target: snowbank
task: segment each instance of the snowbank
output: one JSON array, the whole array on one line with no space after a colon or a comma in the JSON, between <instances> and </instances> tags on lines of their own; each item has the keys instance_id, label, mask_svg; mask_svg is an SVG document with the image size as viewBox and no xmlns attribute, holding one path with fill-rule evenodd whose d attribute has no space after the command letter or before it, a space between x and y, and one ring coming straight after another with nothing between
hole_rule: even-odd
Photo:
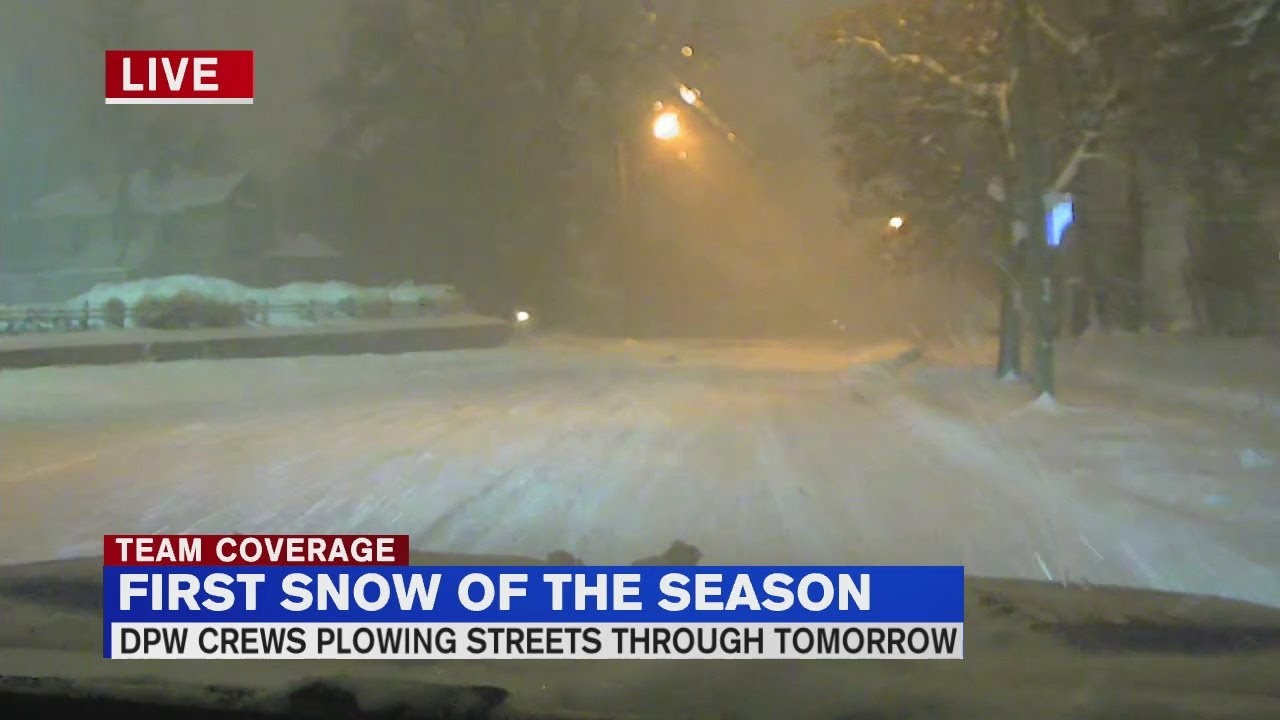
<instances>
[{"instance_id":1,"label":"snowbank","mask_svg":"<svg viewBox=\"0 0 1280 720\"><path fill-rule=\"evenodd\" d=\"M418 285L407 283L385 287L364 287L344 282L299 282L273 288L253 288L226 279L191 275L177 275L115 283L103 283L60 305L0 307L0 316L7 316L10 322L21 317L23 325L34 325L28 330L45 331L58 329L57 316L69 316L76 322L87 305L90 311L89 327L94 329L103 328L102 309L114 300L132 309L144 300L164 300L180 295L192 295L210 302L259 307L252 324L279 326L310 326L334 319L350 319L352 306L364 304L372 300L399 306L415 306L441 312L461 310L466 306L463 298L453 286L440 284ZM125 326L134 326L131 317Z\"/></svg>"},{"instance_id":2,"label":"snowbank","mask_svg":"<svg viewBox=\"0 0 1280 720\"><path fill-rule=\"evenodd\" d=\"M1280 346L1274 338L1224 338L1152 334L1148 335L1113 332L1107 335L1090 336L1059 343L1060 384L1066 387L1089 384L1122 387L1147 397L1269 422L1280 420Z\"/></svg>"},{"instance_id":3,"label":"snowbank","mask_svg":"<svg viewBox=\"0 0 1280 720\"><path fill-rule=\"evenodd\" d=\"M88 304L94 310L116 299L129 307L137 306L143 300L165 300L180 295L196 296L207 301L233 305L252 305L260 308L249 322L277 327L304 327L335 319L348 319L358 315L356 308L380 301L385 305L417 306L442 311L461 310L465 303L457 290L446 284L420 284L404 283L388 287L363 287L344 282L291 283L272 288L249 287L221 278L209 278L198 275L170 275L163 278L149 278L123 283L103 283L66 304L76 310Z\"/></svg>"},{"instance_id":4,"label":"snowbank","mask_svg":"<svg viewBox=\"0 0 1280 720\"><path fill-rule=\"evenodd\" d=\"M385 288L362 287L350 283L334 281L315 283L298 282L274 288L251 288L226 279L187 275L178 275L116 283L101 284L68 302L72 307L80 307L87 302L92 306L101 305L114 298L132 306L144 297L172 297L183 292L195 294L211 300L239 304L252 302L261 304L280 305L315 303L320 304L338 304L354 295L382 291L388 293L393 303L416 303L433 304L461 300L455 289L448 285L415 285L407 283Z\"/></svg>"}]
</instances>

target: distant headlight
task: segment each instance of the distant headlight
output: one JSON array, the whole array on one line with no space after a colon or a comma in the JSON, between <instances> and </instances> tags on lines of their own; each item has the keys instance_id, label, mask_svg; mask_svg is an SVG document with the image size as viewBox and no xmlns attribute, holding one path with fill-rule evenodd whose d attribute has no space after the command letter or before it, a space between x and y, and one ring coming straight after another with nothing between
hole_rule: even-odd
<instances>
[{"instance_id":1,"label":"distant headlight","mask_svg":"<svg viewBox=\"0 0 1280 720\"><path fill-rule=\"evenodd\" d=\"M530 313L526 311L521 310L514 313L514 318L516 323L519 324L527 323L531 318Z\"/></svg>"}]
</instances>

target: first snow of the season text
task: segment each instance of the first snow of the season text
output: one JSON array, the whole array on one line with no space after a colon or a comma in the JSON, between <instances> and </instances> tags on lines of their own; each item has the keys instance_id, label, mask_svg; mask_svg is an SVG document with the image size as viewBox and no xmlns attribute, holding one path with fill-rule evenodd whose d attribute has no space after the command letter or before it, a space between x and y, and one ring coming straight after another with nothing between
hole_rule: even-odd
<instances>
[{"instance_id":1,"label":"first snow of the season text","mask_svg":"<svg viewBox=\"0 0 1280 720\"><path fill-rule=\"evenodd\" d=\"M963 622L963 568L957 567L741 567L582 567L525 569L460 567L347 569L282 567L224 568L104 568L104 601L108 622L629 622L698 621L815 622Z\"/></svg>"}]
</instances>

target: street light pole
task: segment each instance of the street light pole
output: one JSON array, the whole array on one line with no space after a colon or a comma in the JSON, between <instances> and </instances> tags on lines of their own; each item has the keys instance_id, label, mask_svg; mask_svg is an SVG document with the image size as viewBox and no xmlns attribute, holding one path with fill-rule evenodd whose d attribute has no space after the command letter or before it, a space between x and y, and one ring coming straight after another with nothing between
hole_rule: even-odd
<instances>
[{"instance_id":1,"label":"street light pole","mask_svg":"<svg viewBox=\"0 0 1280 720\"><path fill-rule=\"evenodd\" d=\"M630 247L633 241L631 199L631 170L625 136L615 142L615 165L617 188L618 216L618 248L615 259L618 285L621 300L620 315L621 330L624 335L630 335L632 328L632 306L631 277L633 269L629 267Z\"/></svg>"},{"instance_id":2,"label":"street light pole","mask_svg":"<svg viewBox=\"0 0 1280 720\"><path fill-rule=\"evenodd\" d=\"M635 165L635 141L630 132L621 132L615 142L615 163L619 226L618 230L617 279L622 305L620 314L623 333L629 335L635 332L636 311L635 270L634 264L636 255L633 246L640 238L639 229L641 222L633 206L633 185L638 176L639 169ZM652 121L651 131L654 138L662 142L670 142L682 136L684 132L678 112L666 110L660 112ZM660 102L656 109L663 110Z\"/></svg>"}]
</instances>

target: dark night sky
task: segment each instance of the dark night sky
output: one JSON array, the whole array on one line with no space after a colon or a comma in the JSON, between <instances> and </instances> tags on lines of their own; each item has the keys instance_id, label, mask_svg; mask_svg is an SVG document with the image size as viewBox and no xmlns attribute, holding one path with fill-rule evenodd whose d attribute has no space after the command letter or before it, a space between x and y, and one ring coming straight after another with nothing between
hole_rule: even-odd
<instances>
[{"instance_id":1,"label":"dark night sky","mask_svg":"<svg viewBox=\"0 0 1280 720\"><path fill-rule=\"evenodd\" d=\"M298 138L297 126L312 127L319 122L303 100L317 81L331 71L337 62L342 0L218 0L151 0L147 10L157 21L152 44L173 46L250 47L258 52L259 93L255 107L226 118L257 157L267 148L270 162L311 137L309 132ZM840 5L840 0L735 0L740 25L715 86L707 89L709 102L718 95L735 124L765 132L785 133L797 147L811 150L820 141L821 119L814 111L812 95L817 85L793 68L780 38L807 16ZM4 22L0 24L0 58L33 51L43 60L54 54L49 50L74 30L74 19L84 0L0 0ZM98 67L82 68L96 80Z\"/></svg>"},{"instance_id":2,"label":"dark night sky","mask_svg":"<svg viewBox=\"0 0 1280 720\"><path fill-rule=\"evenodd\" d=\"M220 124L229 130L243 165L273 175L312 147L325 135L325 120L307 100L317 82L332 72L337 63L343 0L151 0L147 8L156 20L155 37L142 45L181 47L250 47L257 52L258 89L254 107L162 109L199 114L199 121ZM718 71L703 84L704 99L753 146L769 157L772 177L759 179L768 186L782 189L774 196L784 214L804 217L820 226L835 215L840 200L829 159L819 77L796 70L782 38L805 18L840 5L842 0L735 0L736 16L740 25ZM100 83L100 59L59 57L49 50L74 31L74 19L84 0L0 0L0 60L27 52L42 60L52 56L68 66L66 71L86 77L86 90L94 94ZM812 227L807 231L838 232L832 223L828 231ZM101 102L92 94L86 101Z\"/></svg>"}]
</instances>

